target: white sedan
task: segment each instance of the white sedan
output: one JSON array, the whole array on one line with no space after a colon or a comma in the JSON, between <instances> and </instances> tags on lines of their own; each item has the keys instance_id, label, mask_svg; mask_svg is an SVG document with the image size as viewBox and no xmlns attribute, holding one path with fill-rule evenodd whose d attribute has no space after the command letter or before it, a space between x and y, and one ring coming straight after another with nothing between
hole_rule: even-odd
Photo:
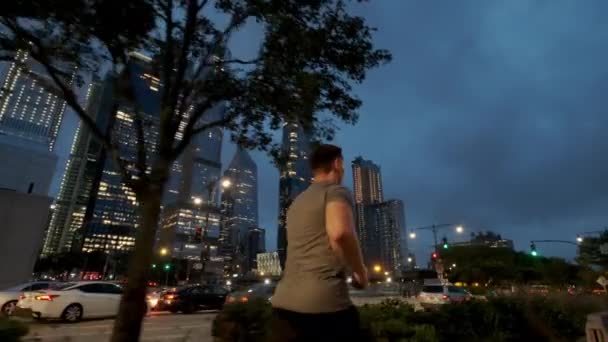
<instances>
[{"instance_id":1,"label":"white sedan","mask_svg":"<svg viewBox=\"0 0 608 342\"><path fill-rule=\"evenodd\" d=\"M53 282L45 281L39 281L37 282L32 282L19 285L0 291L0 315L5 315L7 316L12 314L20 297L24 292L29 291L35 291L48 289Z\"/></svg>"},{"instance_id":2,"label":"white sedan","mask_svg":"<svg viewBox=\"0 0 608 342\"><path fill-rule=\"evenodd\" d=\"M115 316L118 312L121 296L123 291L121 286L113 283L105 282L86 281L86 282L67 283L62 288L47 291L27 292L22 296L17 305L19 308L30 309L34 318L41 319L62 319L68 322L76 322L84 318L108 317Z\"/></svg>"}]
</instances>

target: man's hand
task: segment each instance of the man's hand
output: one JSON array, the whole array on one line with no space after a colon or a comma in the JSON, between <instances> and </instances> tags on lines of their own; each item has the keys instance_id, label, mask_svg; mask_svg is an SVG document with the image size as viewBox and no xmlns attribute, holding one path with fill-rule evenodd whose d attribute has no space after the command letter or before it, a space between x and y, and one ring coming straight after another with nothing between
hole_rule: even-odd
<instances>
[{"instance_id":1,"label":"man's hand","mask_svg":"<svg viewBox=\"0 0 608 342\"><path fill-rule=\"evenodd\" d=\"M358 272L353 272L353 279L352 286L358 289L363 289L368 287L369 285L369 281L368 274L366 268L362 268L362 270Z\"/></svg>"}]
</instances>

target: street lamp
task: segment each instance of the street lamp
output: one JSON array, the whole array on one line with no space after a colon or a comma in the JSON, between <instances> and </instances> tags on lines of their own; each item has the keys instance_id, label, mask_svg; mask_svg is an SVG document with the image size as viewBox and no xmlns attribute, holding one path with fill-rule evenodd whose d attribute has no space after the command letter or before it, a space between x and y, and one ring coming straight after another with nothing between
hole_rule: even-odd
<instances>
[{"instance_id":1,"label":"street lamp","mask_svg":"<svg viewBox=\"0 0 608 342\"><path fill-rule=\"evenodd\" d=\"M413 259L412 257L408 257L407 260L408 263L410 263L414 260Z\"/></svg>"},{"instance_id":2,"label":"street lamp","mask_svg":"<svg viewBox=\"0 0 608 342\"><path fill-rule=\"evenodd\" d=\"M374 265L373 269L375 273L380 273L382 271L382 267L379 265Z\"/></svg>"},{"instance_id":3,"label":"street lamp","mask_svg":"<svg viewBox=\"0 0 608 342\"><path fill-rule=\"evenodd\" d=\"M584 240L584 239L581 235L577 235L576 240L578 243L582 243Z\"/></svg>"},{"instance_id":4,"label":"street lamp","mask_svg":"<svg viewBox=\"0 0 608 342\"><path fill-rule=\"evenodd\" d=\"M410 234L410 238L412 239L416 238L416 234L415 232L419 230L429 230L433 233L434 245L435 252L439 253L438 252L438 247L437 249L438 243L437 234L438 230L447 228L451 227L455 227L455 232L459 234L464 232L464 227L461 225L450 224L452 223L448 224L434 224L429 226L419 227L411 230Z\"/></svg>"},{"instance_id":5,"label":"street lamp","mask_svg":"<svg viewBox=\"0 0 608 342\"><path fill-rule=\"evenodd\" d=\"M168 252L167 248L161 248L160 250L160 254L161 256L165 256L169 253Z\"/></svg>"},{"instance_id":6,"label":"street lamp","mask_svg":"<svg viewBox=\"0 0 608 342\"><path fill-rule=\"evenodd\" d=\"M193 203L197 206L201 205L203 201L200 197L196 197L194 198L193 199Z\"/></svg>"},{"instance_id":7,"label":"street lamp","mask_svg":"<svg viewBox=\"0 0 608 342\"><path fill-rule=\"evenodd\" d=\"M206 211L205 220L205 226L202 232L201 241L201 277L204 278L206 265L206 259L209 253L209 247L206 243L207 234L210 228L209 207ZM219 184L221 188L229 188L232 184L231 180L227 178L220 178L212 181L207 185L208 197L208 202L210 206L214 203L214 192L218 184ZM219 214L219 223L221 226L222 218L222 213L220 209Z\"/></svg>"},{"instance_id":8,"label":"street lamp","mask_svg":"<svg viewBox=\"0 0 608 342\"><path fill-rule=\"evenodd\" d=\"M223 188L227 188L231 187L232 183L231 183L230 179L225 178L225 179L222 180L221 185Z\"/></svg>"},{"instance_id":9,"label":"street lamp","mask_svg":"<svg viewBox=\"0 0 608 342\"><path fill-rule=\"evenodd\" d=\"M451 265L453 266L451 267L456 268L456 264L455 263Z\"/></svg>"}]
</instances>

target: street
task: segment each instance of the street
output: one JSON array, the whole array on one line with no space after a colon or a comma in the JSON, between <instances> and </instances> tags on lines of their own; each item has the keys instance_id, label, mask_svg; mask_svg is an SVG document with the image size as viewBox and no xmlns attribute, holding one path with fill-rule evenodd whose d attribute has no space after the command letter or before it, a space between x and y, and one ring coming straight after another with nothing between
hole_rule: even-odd
<instances>
[{"instance_id":1,"label":"street","mask_svg":"<svg viewBox=\"0 0 608 342\"><path fill-rule=\"evenodd\" d=\"M144 319L143 329L140 341L160 341L203 342L212 341L211 332L211 325L216 314L215 310L188 315L159 312L153 312ZM74 324L67 324L59 322L35 322L30 325L30 333L22 340L27 341L56 342L108 342L114 322L111 318L106 320L89 320Z\"/></svg>"}]
</instances>

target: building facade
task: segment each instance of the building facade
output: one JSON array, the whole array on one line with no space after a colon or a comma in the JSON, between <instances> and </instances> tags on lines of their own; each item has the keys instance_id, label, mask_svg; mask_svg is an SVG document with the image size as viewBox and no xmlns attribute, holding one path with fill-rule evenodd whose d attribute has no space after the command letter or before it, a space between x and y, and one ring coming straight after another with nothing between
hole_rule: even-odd
<instances>
[{"instance_id":1,"label":"building facade","mask_svg":"<svg viewBox=\"0 0 608 342\"><path fill-rule=\"evenodd\" d=\"M287 246L286 218L287 211L293 200L311 184L312 178L312 172L309 164L308 157L310 153L311 145L310 136L300 124L296 123L286 123L283 128L282 146L286 161L280 170L279 193L279 213L277 237L277 248L279 257L282 265L284 265L286 256Z\"/></svg>"},{"instance_id":2,"label":"building facade","mask_svg":"<svg viewBox=\"0 0 608 342\"><path fill-rule=\"evenodd\" d=\"M93 135L87 126L80 122L77 129L60 187L59 194L55 201L55 206L45 238L42 255L50 255L71 250L74 239L83 227L84 219L94 183L100 171L100 161L102 157L102 145ZM110 115L110 108L99 108L103 102L108 107L112 95L108 87L104 93L105 82L93 81L89 85L86 97L86 110L100 127L107 126Z\"/></svg>"},{"instance_id":3,"label":"building facade","mask_svg":"<svg viewBox=\"0 0 608 342\"><path fill-rule=\"evenodd\" d=\"M363 254L365 260L368 261L373 257L371 249L376 240L373 232L377 227L370 226L366 226L366 224L374 221L366 219L366 206L380 203L384 201L380 166L369 160L366 160L361 157L357 157L352 163L353 185L353 192L355 203L355 222L360 243Z\"/></svg>"},{"instance_id":4,"label":"building facade","mask_svg":"<svg viewBox=\"0 0 608 342\"><path fill-rule=\"evenodd\" d=\"M0 288L7 288L31 280L34 266L42 245L44 230L48 222L50 206L52 199L46 195L41 195L33 193L25 193L12 190L0 189L0 218L2 218L2 236L0 240L3 262L0 262Z\"/></svg>"},{"instance_id":5,"label":"building facade","mask_svg":"<svg viewBox=\"0 0 608 342\"><path fill-rule=\"evenodd\" d=\"M257 250L257 246L251 246L248 238L249 230L258 227L258 203L257 166L247 151L237 148L234 156L228 167L224 173L224 179L229 180L231 184L230 188L224 189L222 196L222 204L223 224L220 239L223 254L230 259L237 257L236 253L242 253L241 258L244 261L242 267L247 271L249 271L250 262L246 262L247 258L242 258Z\"/></svg>"},{"instance_id":6,"label":"building facade","mask_svg":"<svg viewBox=\"0 0 608 342\"><path fill-rule=\"evenodd\" d=\"M3 74L2 85L0 92L0 134L19 137L42 145L49 150L53 150L66 107L65 101L48 89L54 82L45 72L43 67L31 59L26 51L20 51L16 55L14 60ZM21 65L26 65L30 72L23 71ZM71 68L63 68L69 72Z\"/></svg>"},{"instance_id":7,"label":"building facade","mask_svg":"<svg viewBox=\"0 0 608 342\"><path fill-rule=\"evenodd\" d=\"M282 268L278 252L268 252L266 253L259 253L257 256L257 274L264 276L280 276L282 273Z\"/></svg>"},{"instance_id":8,"label":"building facade","mask_svg":"<svg viewBox=\"0 0 608 342\"><path fill-rule=\"evenodd\" d=\"M164 208L162 217L159 249L168 249L168 254L173 258L190 260L200 262L203 255L203 248L207 248L205 252L209 252L209 257L214 257L218 256L218 246L217 242L219 234L220 224L220 213L217 206L210 206L206 204L199 206L192 204L188 207L182 204L177 205L171 205Z\"/></svg>"},{"instance_id":9,"label":"building facade","mask_svg":"<svg viewBox=\"0 0 608 342\"><path fill-rule=\"evenodd\" d=\"M402 236L405 235L405 219L403 202L399 200L390 200L388 201L365 206L365 225L368 235L367 246L367 260L368 265L381 265L383 269L393 271L401 269L404 265L402 256L408 255L403 253L402 244Z\"/></svg>"}]
</instances>

